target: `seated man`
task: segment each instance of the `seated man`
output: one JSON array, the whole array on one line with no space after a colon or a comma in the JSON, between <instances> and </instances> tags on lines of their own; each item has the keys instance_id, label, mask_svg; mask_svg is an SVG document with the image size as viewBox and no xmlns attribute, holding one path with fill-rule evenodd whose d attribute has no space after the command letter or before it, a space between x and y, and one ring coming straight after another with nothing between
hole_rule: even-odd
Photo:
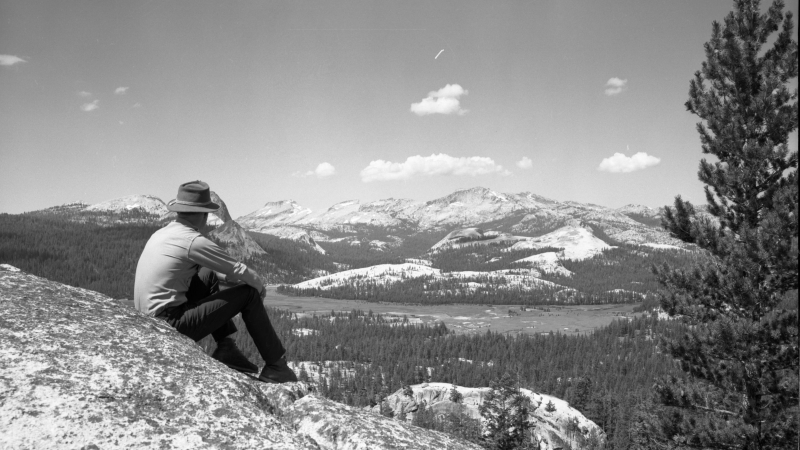
<instances>
[{"instance_id":1,"label":"seated man","mask_svg":"<svg viewBox=\"0 0 800 450\"><path fill-rule=\"evenodd\" d=\"M270 322L262 302L262 295L266 291L253 271L230 257L224 250L199 232L206 222L209 212L216 211L220 206L211 201L209 186L199 180L180 185L176 199L169 202L168 209L177 213L177 219L154 233L147 243L138 262L135 281L134 300L137 309L149 315L163 319L181 333L197 341L211 334L217 343L217 348L212 357L237 370L255 374L259 369L243 355L229 336L237 330L231 319L240 312L249 333L266 365L258 376L261 381L277 383L297 381L295 374L287 365L284 356L285 350ZM243 284L221 291L215 272L223 274L226 281Z\"/></svg>"}]
</instances>

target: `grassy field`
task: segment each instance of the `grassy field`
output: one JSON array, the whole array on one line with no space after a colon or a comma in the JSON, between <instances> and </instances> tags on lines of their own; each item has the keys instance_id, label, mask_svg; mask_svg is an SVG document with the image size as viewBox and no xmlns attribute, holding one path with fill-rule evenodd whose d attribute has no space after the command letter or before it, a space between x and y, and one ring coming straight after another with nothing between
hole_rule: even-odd
<instances>
[{"instance_id":1,"label":"grassy field","mask_svg":"<svg viewBox=\"0 0 800 450\"><path fill-rule=\"evenodd\" d=\"M568 334L583 333L590 333L596 328L606 325L618 318L633 317L635 304L601 305L552 306L535 309L530 307L522 311L519 306L460 304L426 306L407 304L367 302L363 301L330 299L318 297L292 297L277 293L274 287L270 287L265 298L265 305L295 312L299 314L328 314L332 311L349 311L356 309L399 318L407 316L411 322L424 323L444 322L449 329L459 333L472 333L490 330L494 332L531 334L538 333L559 332Z\"/></svg>"}]
</instances>

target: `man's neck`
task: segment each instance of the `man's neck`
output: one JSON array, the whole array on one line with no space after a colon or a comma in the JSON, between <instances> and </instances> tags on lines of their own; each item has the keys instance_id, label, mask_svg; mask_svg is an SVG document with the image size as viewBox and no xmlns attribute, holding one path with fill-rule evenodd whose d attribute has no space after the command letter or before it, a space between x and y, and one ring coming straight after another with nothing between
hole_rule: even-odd
<instances>
[{"instance_id":1,"label":"man's neck","mask_svg":"<svg viewBox=\"0 0 800 450\"><path fill-rule=\"evenodd\" d=\"M184 218L180 217L176 218L176 223L177 222L195 230L195 231L199 231L200 227L196 224Z\"/></svg>"}]
</instances>

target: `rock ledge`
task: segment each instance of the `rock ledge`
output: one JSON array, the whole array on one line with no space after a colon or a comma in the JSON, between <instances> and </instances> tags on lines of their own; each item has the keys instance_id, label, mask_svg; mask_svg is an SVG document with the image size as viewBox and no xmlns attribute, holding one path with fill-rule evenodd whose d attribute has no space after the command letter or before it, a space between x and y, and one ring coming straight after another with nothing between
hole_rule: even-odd
<instances>
[{"instance_id":1,"label":"rock ledge","mask_svg":"<svg viewBox=\"0 0 800 450\"><path fill-rule=\"evenodd\" d=\"M59 448L66 449L131 448L191 449L212 448L241 449L263 448L280 449L359 449L404 448L469 449L477 447L449 436L422 429L310 395L311 388L304 383L277 386L259 383L209 358L194 342L178 333L162 321L150 318L101 294L39 278L2 264L0 268L0 393L0 448Z\"/></svg>"}]
</instances>

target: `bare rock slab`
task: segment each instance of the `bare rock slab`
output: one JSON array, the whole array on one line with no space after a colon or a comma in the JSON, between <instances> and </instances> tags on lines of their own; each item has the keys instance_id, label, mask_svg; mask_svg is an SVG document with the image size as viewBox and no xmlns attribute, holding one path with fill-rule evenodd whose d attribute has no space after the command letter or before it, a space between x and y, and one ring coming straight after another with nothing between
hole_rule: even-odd
<instances>
[{"instance_id":1,"label":"bare rock slab","mask_svg":"<svg viewBox=\"0 0 800 450\"><path fill-rule=\"evenodd\" d=\"M276 386L264 384L231 370L207 356L199 346L158 319L153 319L101 294L36 277L0 263L0 448L25 449L57 448L61 449L130 448L188 449L352 449L411 448L463 449L478 448L443 434L428 431L307 394L311 388L303 383Z\"/></svg>"},{"instance_id":2,"label":"bare rock slab","mask_svg":"<svg viewBox=\"0 0 800 450\"><path fill-rule=\"evenodd\" d=\"M290 416L292 423L299 432L314 440L321 448L343 450L400 449L435 449L439 450L476 449L481 447L456 439L446 434L433 432L393 420L388 420L380 416L364 411L357 410L338 403L312 396L307 396L294 403Z\"/></svg>"}]
</instances>

